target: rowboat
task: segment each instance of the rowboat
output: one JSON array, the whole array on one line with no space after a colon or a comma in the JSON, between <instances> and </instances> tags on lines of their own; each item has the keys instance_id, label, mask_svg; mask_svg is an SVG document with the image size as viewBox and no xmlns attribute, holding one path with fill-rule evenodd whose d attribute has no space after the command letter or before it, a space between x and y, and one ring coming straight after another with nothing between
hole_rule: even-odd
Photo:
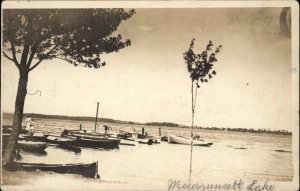
<instances>
[{"instance_id":1,"label":"rowboat","mask_svg":"<svg viewBox=\"0 0 300 191\"><path fill-rule=\"evenodd\" d=\"M74 152L79 153L81 152L81 149L77 147L73 146L75 145L77 140L76 139L64 137L52 135L45 135L45 142L52 144L56 144L57 145L61 148L68 150L70 150Z\"/></svg>"},{"instance_id":2,"label":"rowboat","mask_svg":"<svg viewBox=\"0 0 300 191\"><path fill-rule=\"evenodd\" d=\"M191 145L191 140L192 142L191 138L183 137L184 136L179 136L171 134L169 134L168 137L168 141L169 143L182 144L187 145ZM197 140L193 140L193 146L207 146L207 147L213 144L214 143L208 143L203 141Z\"/></svg>"},{"instance_id":3,"label":"rowboat","mask_svg":"<svg viewBox=\"0 0 300 191\"><path fill-rule=\"evenodd\" d=\"M37 170L44 171L50 171L58 173L62 173L79 174L86 177L93 178L100 178L100 177L98 173L98 162L95 162L86 164L82 163L74 164L54 164L34 163L13 162L13 163L6 167L10 170L20 170L33 171Z\"/></svg>"},{"instance_id":4,"label":"rowboat","mask_svg":"<svg viewBox=\"0 0 300 191\"><path fill-rule=\"evenodd\" d=\"M120 141L119 145L132 146L136 146L137 144L136 139L130 138L121 138L115 133L87 133L83 130L67 130L68 133L73 135L77 138L81 138L96 139L96 140L100 138L106 138L112 140L120 140ZM64 132L66 132L65 130Z\"/></svg>"},{"instance_id":5,"label":"rowboat","mask_svg":"<svg viewBox=\"0 0 300 191\"><path fill-rule=\"evenodd\" d=\"M114 132L105 132L107 133L103 132L88 132L85 130L65 130L63 131L68 131L68 132L73 134L77 134L92 136L108 137L116 137L117 134Z\"/></svg>"},{"instance_id":6,"label":"rowboat","mask_svg":"<svg viewBox=\"0 0 300 191\"><path fill-rule=\"evenodd\" d=\"M75 133L72 133L66 130L62 133L62 135L63 137L74 138L77 140L70 145L75 146L81 147L96 148L104 148L109 149L118 148L120 143L120 139L117 139L104 137L93 135L87 135Z\"/></svg>"},{"instance_id":7,"label":"rowboat","mask_svg":"<svg viewBox=\"0 0 300 191\"><path fill-rule=\"evenodd\" d=\"M36 151L34 152L44 151L47 146L47 144L43 142L37 142L22 140L18 140L18 148L23 150L26 151Z\"/></svg>"},{"instance_id":8,"label":"rowboat","mask_svg":"<svg viewBox=\"0 0 300 191\"><path fill-rule=\"evenodd\" d=\"M12 131L12 126L9 126L5 125L7 126L2 126L2 133L6 133L10 134ZM23 127L21 128L19 133L22 134L26 134L29 132L24 128L26 127Z\"/></svg>"},{"instance_id":9,"label":"rowboat","mask_svg":"<svg viewBox=\"0 0 300 191\"><path fill-rule=\"evenodd\" d=\"M55 145L63 149L72 151L76 153L82 152L81 151L81 149L77 147L73 146L74 145L73 143L77 141L77 140L73 138L69 138L53 135L34 134L29 136L27 135L23 135L19 137L19 140L28 140L38 142L43 142L47 143L51 145Z\"/></svg>"},{"instance_id":10,"label":"rowboat","mask_svg":"<svg viewBox=\"0 0 300 191\"><path fill-rule=\"evenodd\" d=\"M20 139L22 140L18 140L18 148L23 149L21 150L32 151L44 151L47 146L47 144L43 142L32 141L28 140L30 141L23 139L25 140ZM2 148L5 149L8 144L9 140L10 134L2 134Z\"/></svg>"}]
</instances>

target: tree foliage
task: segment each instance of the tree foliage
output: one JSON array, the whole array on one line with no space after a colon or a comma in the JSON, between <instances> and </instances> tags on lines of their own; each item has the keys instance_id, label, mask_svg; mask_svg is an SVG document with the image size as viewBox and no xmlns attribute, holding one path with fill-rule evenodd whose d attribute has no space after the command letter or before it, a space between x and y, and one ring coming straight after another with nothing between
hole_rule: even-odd
<instances>
[{"instance_id":1,"label":"tree foliage","mask_svg":"<svg viewBox=\"0 0 300 191\"><path fill-rule=\"evenodd\" d=\"M205 83L215 75L216 75L216 71L212 70L214 65L218 60L217 61L216 55L221 51L222 45L217 46L215 50L214 51L212 50L213 44L211 40L207 45L205 50L198 54L197 55L194 51L194 45L195 39L192 39L189 48L184 54L184 58L186 65L187 63L187 68L191 78L192 82L195 82L198 88L200 88L200 83Z\"/></svg>"},{"instance_id":2,"label":"tree foliage","mask_svg":"<svg viewBox=\"0 0 300 191\"><path fill-rule=\"evenodd\" d=\"M64 60L76 66L81 65L92 68L98 68L104 66L105 62L101 60L100 55L104 53L110 53L121 49L131 45L130 39L123 40L121 34L113 35L120 23L130 18L135 12L134 10L124 11L124 9L6 9L3 13L3 55L7 58L15 63L18 68L22 65L26 65L28 71L32 70L44 60L50 60L56 58ZM16 55L19 53L21 54L21 61L19 62ZM32 65L33 59L37 61Z\"/></svg>"}]
</instances>

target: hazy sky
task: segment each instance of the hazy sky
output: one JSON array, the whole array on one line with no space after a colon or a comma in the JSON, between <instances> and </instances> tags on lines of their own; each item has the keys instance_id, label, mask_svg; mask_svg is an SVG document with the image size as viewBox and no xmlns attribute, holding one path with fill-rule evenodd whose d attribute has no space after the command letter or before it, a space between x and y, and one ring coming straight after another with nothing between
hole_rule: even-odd
<instances>
[{"instance_id":1,"label":"hazy sky","mask_svg":"<svg viewBox=\"0 0 300 191\"><path fill-rule=\"evenodd\" d=\"M30 73L28 88L28 93L33 93L37 90L42 90L42 96L36 95L26 95L25 112L79 116L95 116L96 102L100 101L99 117L141 122L163 121L191 125L191 97L190 88L191 82L182 55L187 49L192 38L196 38L196 50L202 51L210 39L216 45L222 44L224 48L218 56L218 61L215 67L217 75L205 85L199 89L195 118L195 125L241 128L291 129L291 39L279 34L280 30L279 19L281 8L231 8L225 9L209 8L207 9L136 9L136 14L130 19L122 23L118 30L123 37L131 39L132 46L115 53L104 56L105 60L108 64L103 68L97 70L74 66L60 60L46 61ZM18 78L18 73L14 64L4 59L2 63L2 112L13 112Z\"/></svg>"}]
</instances>

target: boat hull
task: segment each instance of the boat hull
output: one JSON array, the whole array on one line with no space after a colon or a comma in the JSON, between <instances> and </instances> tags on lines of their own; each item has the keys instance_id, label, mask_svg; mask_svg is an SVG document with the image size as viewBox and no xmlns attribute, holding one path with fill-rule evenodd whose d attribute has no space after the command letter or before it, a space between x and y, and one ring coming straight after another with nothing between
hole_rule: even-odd
<instances>
[{"instance_id":1,"label":"boat hull","mask_svg":"<svg viewBox=\"0 0 300 191\"><path fill-rule=\"evenodd\" d=\"M73 133L66 131L65 130L62 134L63 137L75 138L76 140L76 141L72 143L72 146L84 147L91 148L101 148L110 149L119 148L120 140L121 139L110 138L106 138L99 136L95 136L79 134Z\"/></svg>"},{"instance_id":2,"label":"boat hull","mask_svg":"<svg viewBox=\"0 0 300 191\"><path fill-rule=\"evenodd\" d=\"M18 144L18 148L23 150L26 151L31 151L40 152L44 151L47 147L47 144L42 142L25 141L20 141L19 139Z\"/></svg>"},{"instance_id":3,"label":"boat hull","mask_svg":"<svg viewBox=\"0 0 300 191\"><path fill-rule=\"evenodd\" d=\"M80 163L78 164L54 164L34 163L30 163L14 162L7 167L10 170L20 170L33 171L37 170L44 171L50 171L58 173L62 173L79 174L86 177L93 178L101 178L98 174L98 162L95 162L87 164Z\"/></svg>"},{"instance_id":4,"label":"boat hull","mask_svg":"<svg viewBox=\"0 0 300 191\"><path fill-rule=\"evenodd\" d=\"M183 137L170 134L168 136L168 142L171 143L176 144L191 145L191 141L192 142L190 138ZM208 147L212 145L214 143L209 143L197 140L193 140L193 146L201 146Z\"/></svg>"}]
</instances>

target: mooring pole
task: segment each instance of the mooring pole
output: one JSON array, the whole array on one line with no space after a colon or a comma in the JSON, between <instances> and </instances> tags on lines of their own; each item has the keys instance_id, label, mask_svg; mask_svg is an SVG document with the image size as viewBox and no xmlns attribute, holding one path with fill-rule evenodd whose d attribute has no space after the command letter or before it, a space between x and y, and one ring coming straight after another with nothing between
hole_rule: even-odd
<instances>
[{"instance_id":1,"label":"mooring pole","mask_svg":"<svg viewBox=\"0 0 300 191\"><path fill-rule=\"evenodd\" d=\"M143 126L142 131L142 136L144 136L145 130Z\"/></svg>"},{"instance_id":2,"label":"mooring pole","mask_svg":"<svg viewBox=\"0 0 300 191\"><path fill-rule=\"evenodd\" d=\"M94 132L96 132L97 122L98 114L99 102L97 102L97 108L96 113L95 126Z\"/></svg>"}]
</instances>

